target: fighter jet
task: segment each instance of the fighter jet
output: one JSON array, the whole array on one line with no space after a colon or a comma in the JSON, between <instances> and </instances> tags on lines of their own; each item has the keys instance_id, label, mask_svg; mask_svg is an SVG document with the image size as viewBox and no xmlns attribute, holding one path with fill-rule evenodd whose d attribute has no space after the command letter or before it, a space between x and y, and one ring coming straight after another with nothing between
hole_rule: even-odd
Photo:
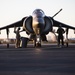
<instances>
[{"instance_id":1,"label":"fighter jet","mask_svg":"<svg viewBox=\"0 0 75 75\"><path fill-rule=\"evenodd\" d=\"M30 39L33 39L34 43L34 47L41 47L41 40L44 41L48 40L46 38L46 36L48 33L53 31L53 27L59 27L60 25L65 28L66 28L66 35L68 35L68 30L71 29L75 30L75 27L73 27L69 25L62 23L58 21L54 20L54 18L62 9L59 10L54 16L50 17L51 16L46 16L43 10L39 9L35 9L32 14L33 15L27 16L16 22L12 24L8 25L5 26L0 28L0 30L6 29L7 31L7 36L9 36L9 28L20 27L22 27L25 32L29 35L31 35ZM22 43L24 42L26 41L22 41Z\"/></svg>"}]
</instances>

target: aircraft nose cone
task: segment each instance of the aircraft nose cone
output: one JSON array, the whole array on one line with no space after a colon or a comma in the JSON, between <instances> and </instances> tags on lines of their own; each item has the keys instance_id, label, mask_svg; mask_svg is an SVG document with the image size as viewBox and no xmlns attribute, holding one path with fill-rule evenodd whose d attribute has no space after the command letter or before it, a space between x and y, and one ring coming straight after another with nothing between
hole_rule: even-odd
<instances>
[{"instance_id":1,"label":"aircraft nose cone","mask_svg":"<svg viewBox=\"0 0 75 75\"><path fill-rule=\"evenodd\" d=\"M43 30L44 29L44 25L45 25L44 18L35 18L33 19L33 23L32 23L33 25L32 26L33 26L33 29L35 33L38 33L38 31L41 33ZM39 29L39 30L38 30Z\"/></svg>"}]
</instances>

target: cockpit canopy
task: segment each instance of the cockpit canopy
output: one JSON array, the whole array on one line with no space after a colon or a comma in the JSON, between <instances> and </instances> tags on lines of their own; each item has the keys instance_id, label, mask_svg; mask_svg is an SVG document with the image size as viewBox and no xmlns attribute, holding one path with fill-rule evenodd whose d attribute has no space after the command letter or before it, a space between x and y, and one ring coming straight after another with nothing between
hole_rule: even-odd
<instances>
[{"instance_id":1,"label":"cockpit canopy","mask_svg":"<svg viewBox=\"0 0 75 75\"><path fill-rule=\"evenodd\" d=\"M44 17L45 16L44 12L40 9L37 9L33 11L32 15L38 17Z\"/></svg>"}]
</instances>

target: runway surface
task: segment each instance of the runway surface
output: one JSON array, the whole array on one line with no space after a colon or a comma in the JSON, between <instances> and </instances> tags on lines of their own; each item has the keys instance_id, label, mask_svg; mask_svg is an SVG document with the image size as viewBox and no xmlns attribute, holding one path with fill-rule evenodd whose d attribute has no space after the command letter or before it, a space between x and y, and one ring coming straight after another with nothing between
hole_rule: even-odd
<instances>
[{"instance_id":1,"label":"runway surface","mask_svg":"<svg viewBox=\"0 0 75 75\"><path fill-rule=\"evenodd\" d=\"M75 75L75 47L74 43L73 45L71 44L68 48L66 47L60 48L62 47L58 47L55 45L51 45L47 44L49 45L44 45L40 48L35 48L31 46L33 45L30 45L26 48L20 48L16 49L15 50L14 45L10 45L12 46L8 49L7 47L6 49L6 45L0 45L0 75Z\"/></svg>"}]
</instances>

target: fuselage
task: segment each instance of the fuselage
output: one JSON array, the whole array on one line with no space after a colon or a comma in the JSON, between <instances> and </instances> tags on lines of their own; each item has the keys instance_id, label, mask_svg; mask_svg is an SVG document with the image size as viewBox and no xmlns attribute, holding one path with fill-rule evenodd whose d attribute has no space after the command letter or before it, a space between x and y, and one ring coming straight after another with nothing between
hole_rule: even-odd
<instances>
[{"instance_id":1,"label":"fuselage","mask_svg":"<svg viewBox=\"0 0 75 75\"><path fill-rule=\"evenodd\" d=\"M34 12L32 14L32 20L33 18L32 22L32 26L35 33L36 34L41 34L42 33L45 26L45 22L44 19L45 15L43 11L39 9L38 9L34 10Z\"/></svg>"}]
</instances>

